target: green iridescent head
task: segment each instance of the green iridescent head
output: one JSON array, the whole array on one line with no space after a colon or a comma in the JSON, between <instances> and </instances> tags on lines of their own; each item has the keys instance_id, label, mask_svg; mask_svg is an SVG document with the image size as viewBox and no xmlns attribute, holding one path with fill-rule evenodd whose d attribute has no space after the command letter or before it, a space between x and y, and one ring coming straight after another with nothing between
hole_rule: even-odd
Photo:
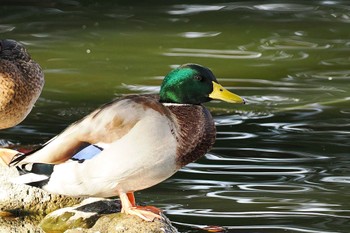
<instances>
[{"instance_id":1,"label":"green iridescent head","mask_svg":"<svg viewBox=\"0 0 350 233\"><path fill-rule=\"evenodd\" d=\"M160 102L169 103L194 104L198 104L202 103L207 102L213 99L217 99L232 103L244 103L244 100L240 97L228 91L219 84L216 78L212 72L207 68L197 64L185 64L169 72L164 79L160 91Z\"/></svg>"}]
</instances>

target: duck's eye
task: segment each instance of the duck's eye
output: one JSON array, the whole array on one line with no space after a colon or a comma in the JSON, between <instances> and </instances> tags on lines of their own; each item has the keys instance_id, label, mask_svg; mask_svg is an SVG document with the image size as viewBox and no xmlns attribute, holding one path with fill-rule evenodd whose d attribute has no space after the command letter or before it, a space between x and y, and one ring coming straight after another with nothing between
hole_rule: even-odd
<instances>
[{"instance_id":1,"label":"duck's eye","mask_svg":"<svg viewBox=\"0 0 350 233\"><path fill-rule=\"evenodd\" d=\"M204 79L200 76L194 76L195 81L196 80L201 81Z\"/></svg>"}]
</instances>

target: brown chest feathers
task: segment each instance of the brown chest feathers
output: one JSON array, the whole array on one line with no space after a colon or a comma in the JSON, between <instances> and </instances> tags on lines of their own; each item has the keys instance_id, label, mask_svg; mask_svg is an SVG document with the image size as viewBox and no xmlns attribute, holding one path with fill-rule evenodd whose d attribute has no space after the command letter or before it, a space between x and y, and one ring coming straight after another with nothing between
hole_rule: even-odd
<instances>
[{"instance_id":1,"label":"brown chest feathers","mask_svg":"<svg viewBox=\"0 0 350 233\"><path fill-rule=\"evenodd\" d=\"M210 150L215 141L216 135L216 131L215 127L214 122L210 113L204 106L200 105L171 105L167 108L175 115L177 127L176 137L178 142L176 163L179 168L198 159Z\"/></svg>"}]
</instances>

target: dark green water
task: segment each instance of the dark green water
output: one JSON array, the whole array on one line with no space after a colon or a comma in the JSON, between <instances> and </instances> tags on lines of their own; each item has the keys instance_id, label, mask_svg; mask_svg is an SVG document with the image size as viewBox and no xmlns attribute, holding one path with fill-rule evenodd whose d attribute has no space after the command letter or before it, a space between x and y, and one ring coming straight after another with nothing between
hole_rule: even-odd
<instances>
[{"instance_id":1,"label":"dark green water","mask_svg":"<svg viewBox=\"0 0 350 233\"><path fill-rule=\"evenodd\" d=\"M209 225L224 226L228 232L243 233L289 233L306 232L311 233L350 232L350 60L350 1L233 1L215 3L208 1L152 1L147 3L106 1L99 3L92 1L0 1L0 37L16 39L26 44L34 59L40 63L46 75L46 83L43 93L29 117L17 127L0 132L0 145L8 147L26 147L44 142L103 103L121 94L157 92L161 79L171 68L183 63L194 62L210 67L224 86L245 98L248 105L240 106L214 102L207 105L215 117L218 131L216 143L212 151L200 160L185 167L170 179L156 186L137 193L137 201L161 207L181 232L202 232L199 228Z\"/></svg>"}]
</instances>

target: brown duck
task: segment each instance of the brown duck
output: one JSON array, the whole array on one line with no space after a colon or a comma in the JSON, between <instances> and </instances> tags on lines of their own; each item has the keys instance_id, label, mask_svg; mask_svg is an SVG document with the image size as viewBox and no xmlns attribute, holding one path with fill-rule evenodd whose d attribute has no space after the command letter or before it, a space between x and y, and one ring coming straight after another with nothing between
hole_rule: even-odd
<instances>
[{"instance_id":1,"label":"brown duck","mask_svg":"<svg viewBox=\"0 0 350 233\"><path fill-rule=\"evenodd\" d=\"M44 84L44 75L40 67L30 56L23 45L13 40L0 40L0 129L10 128L18 124L25 119L33 107L41 92Z\"/></svg>"}]
</instances>

